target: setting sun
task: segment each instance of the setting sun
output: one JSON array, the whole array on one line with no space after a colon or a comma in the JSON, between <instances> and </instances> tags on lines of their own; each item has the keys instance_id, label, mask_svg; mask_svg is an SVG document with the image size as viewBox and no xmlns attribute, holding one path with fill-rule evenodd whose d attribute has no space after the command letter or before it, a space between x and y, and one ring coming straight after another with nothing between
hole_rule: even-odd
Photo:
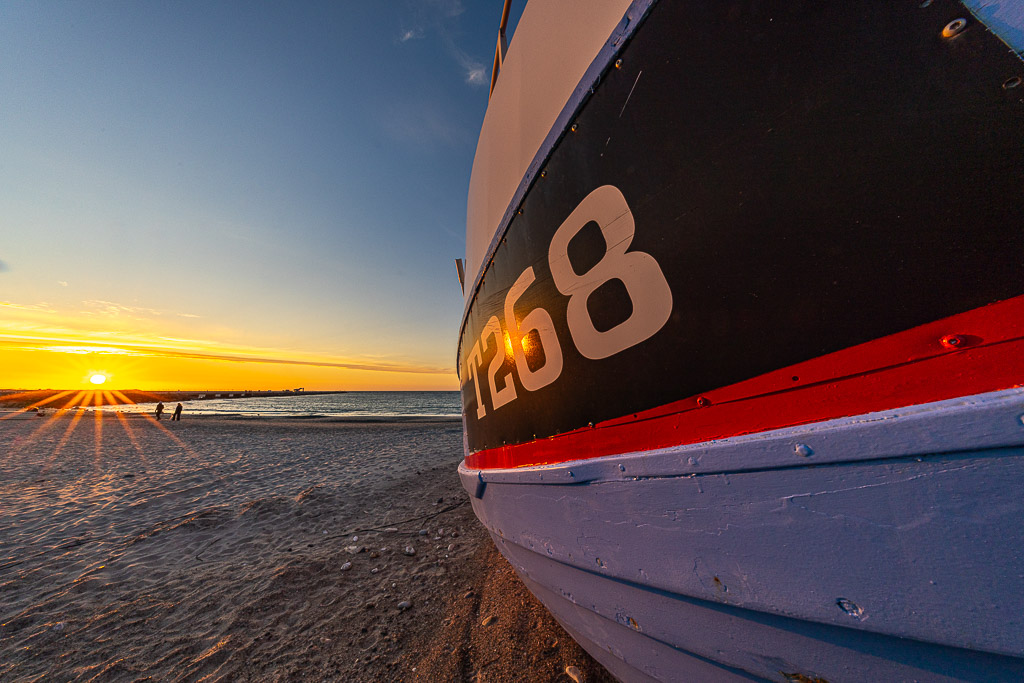
<instances>
[{"instance_id":1,"label":"setting sun","mask_svg":"<svg viewBox=\"0 0 1024 683\"><path fill-rule=\"evenodd\" d=\"M93 374L90 378L91 383L98 385L102 384L106 382L107 378L104 374L96 373L98 374Z\"/></svg>"}]
</instances>

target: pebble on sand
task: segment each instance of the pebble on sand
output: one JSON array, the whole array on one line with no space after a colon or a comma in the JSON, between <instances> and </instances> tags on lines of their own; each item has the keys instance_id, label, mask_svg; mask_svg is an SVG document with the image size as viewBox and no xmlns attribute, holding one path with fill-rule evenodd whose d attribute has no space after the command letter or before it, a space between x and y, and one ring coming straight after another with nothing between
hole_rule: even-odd
<instances>
[{"instance_id":1,"label":"pebble on sand","mask_svg":"<svg viewBox=\"0 0 1024 683\"><path fill-rule=\"evenodd\" d=\"M397 608L402 611L406 610L412 607L411 601L406 600L398 603Z\"/></svg>"},{"instance_id":2,"label":"pebble on sand","mask_svg":"<svg viewBox=\"0 0 1024 683\"><path fill-rule=\"evenodd\" d=\"M582 679L582 675L580 670L576 666L568 665L565 669L566 675L570 677L575 683L580 683Z\"/></svg>"},{"instance_id":3,"label":"pebble on sand","mask_svg":"<svg viewBox=\"0 0 1024 683\"><path fill-rule=\"evenodd\" d=\"M410 556L415 555L416 551L414 547L412 546L406 546L403 551L405 555Z\"/></svg>"},{"instance_id":4,"label":"pebble on sand","mask_svg":"<svg viewBox=\"0 0 1024 683\"><path fill-rule=\"evenodd\" d=\"M485 618L481 623L482 626L488 626L496 621L498 617L491 615Z\"/></svg>"},{"instance_id":5,"label":"pebble on sand","mask_svg":"<svg viewBox=\"0 0 1024 683\"><path fill-rule=\"evenodd\" d=\"M352 562L346 562L341 565L340 570L343 571L347 571L351 569L352 567Z\"/></svg>"}]
</instances>

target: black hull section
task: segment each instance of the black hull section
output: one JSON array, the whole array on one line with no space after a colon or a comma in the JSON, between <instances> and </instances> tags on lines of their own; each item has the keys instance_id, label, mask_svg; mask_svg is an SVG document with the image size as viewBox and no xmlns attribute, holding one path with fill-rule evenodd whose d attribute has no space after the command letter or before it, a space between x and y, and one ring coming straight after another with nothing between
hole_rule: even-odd
<instances>
[{"instance_id":1,"label":"black hull section","mask_svg":"<svg viewBox=\"0 0 1024 683\"><path fill-rule=\"evenodd\" d=\"M1024 87L1005 88L1007 80L1024 74L1023 62L957 2L939 0L922 9L917 2L840 3L803 1L683 2L657 2L581 108L527 195L486 269L463 329L459 355L469 452L546 437L661 405L1024 293ZM615 188L633 223L631 240L624 231L603 233L597 214L620 201L610 194L592 218L582 214L578 231L564 224L596 189ZM943 36L944 27L962 16L968 22L956 35ZM561 283L552 280L552 265L563 272ZM613 332L626 326L633 330L620 339Z\"/></svg>"}]
</instances>

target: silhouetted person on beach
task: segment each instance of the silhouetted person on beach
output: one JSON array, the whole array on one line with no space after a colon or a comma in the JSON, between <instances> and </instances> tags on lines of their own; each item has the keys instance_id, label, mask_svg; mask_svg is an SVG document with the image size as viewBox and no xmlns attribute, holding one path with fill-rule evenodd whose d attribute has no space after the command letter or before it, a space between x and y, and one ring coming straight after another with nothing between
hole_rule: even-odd
<instances>
[{"instance_id":1,"label":"silhouetted person on beach","mask_svg":"<svg viewBox=\"0 0 1024 683\"><path fill-rule=\"evenodd\" d=\"M162 415L164 411L164 406L162 402L159 402L155 409L155 416L158 421L160 420Z\"/></svg>"},{"instance_id":2,"label":"silhouetted person on beach","mask_svg":"<svg viewBox=\"0 0 1024 683\"><path fill-rule=\"evenodd\" d=\"M172 421L180 421L180 419L183 408L182 404L179 402L176 406L172 416Z\"/></svg>"}]
</instances>

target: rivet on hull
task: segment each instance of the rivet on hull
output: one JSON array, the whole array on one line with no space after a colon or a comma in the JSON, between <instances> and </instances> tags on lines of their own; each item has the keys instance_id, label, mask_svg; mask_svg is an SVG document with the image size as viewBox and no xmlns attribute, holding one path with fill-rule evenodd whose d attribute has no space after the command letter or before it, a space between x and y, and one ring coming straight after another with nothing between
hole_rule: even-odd
<instances>
[{"instance_id":1,"label":"rivet on hull","mask_svg":"<svg viewBox=\"0 0 1024 683\"><path fill-rule=\"evenodd\" d=\"M940 343L944 348L953 349L961 348L964 344L964 339L958 335L946 335L940 339Z\"/></svg>"},{"instance_id":2,"label":"rivet on hull","mask_svg":"<svg viewBox=\"0 0 1024 683\"><path fill-rule=\"evenodd\" d=\"M967 27L967 20L964 18L957 18L946 25L942 31L942 36L945 38L951 38L961 33Z\"/></svg>"},{"instance_id":3,"label":"rivet on hull","mask_svg":"<svg viewBox=\"0 0 1024 683\"><path fill-rule=\"evenodd\" d=\"M864 613L863 609L849 599L840 597L836 600L836 604L843 612L856 619L861 619Z\"/></svg>"}]
</instances>

